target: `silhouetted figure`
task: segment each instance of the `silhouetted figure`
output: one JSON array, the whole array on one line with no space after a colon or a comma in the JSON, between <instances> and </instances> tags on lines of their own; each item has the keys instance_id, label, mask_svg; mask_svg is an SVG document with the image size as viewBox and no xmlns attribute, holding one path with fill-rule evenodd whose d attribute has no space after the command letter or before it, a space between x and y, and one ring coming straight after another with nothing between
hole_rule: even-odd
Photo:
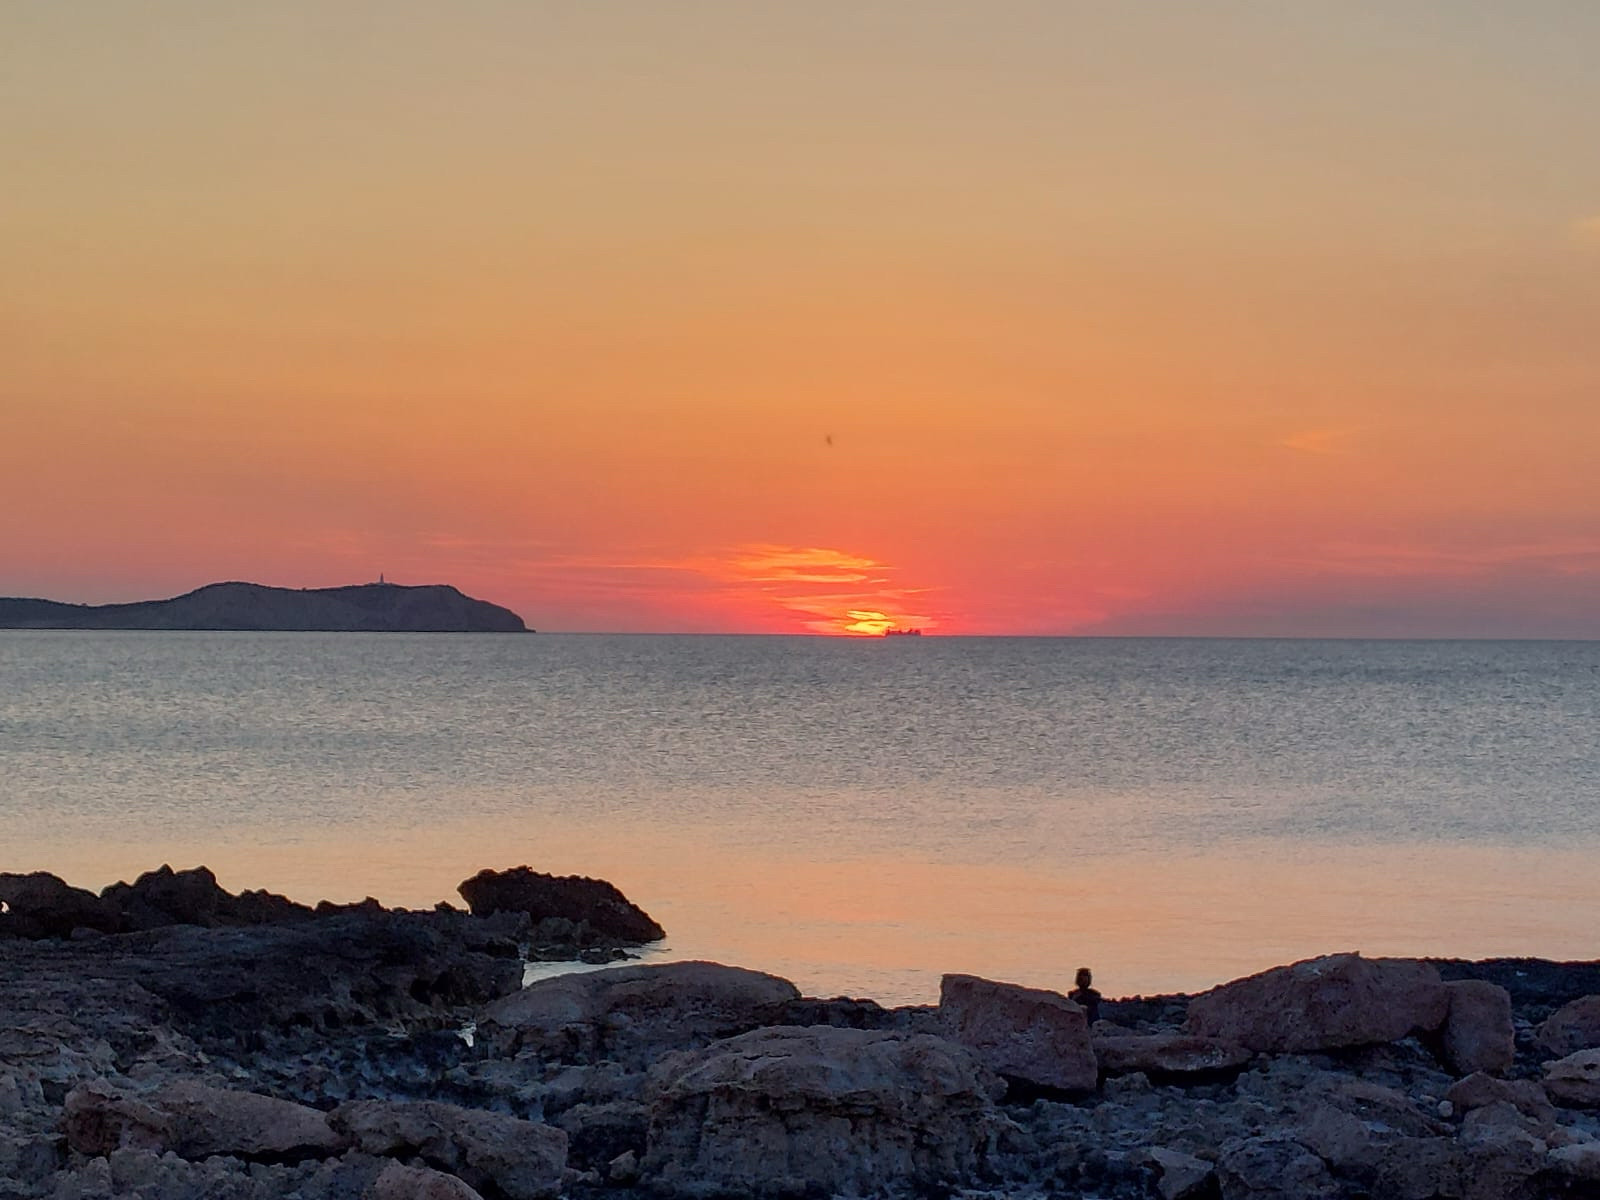
<instances>
[{"instance_id":1,"label":"silhouetted figure","mask_svg":"<svg viewBox=\"0 0 1600 1200\"><path fill-rule=\"evenodd\" d=\"M1091 1025L1099 1019L1099 1008L1101 1000L1101 993L1092 987L1092 971L1086 967L1080 967L1075 974L1075 989L1068 994L1068 998L1076 1003L1085 1010L1087 1021Z\"/></svg>"}]
</instances>

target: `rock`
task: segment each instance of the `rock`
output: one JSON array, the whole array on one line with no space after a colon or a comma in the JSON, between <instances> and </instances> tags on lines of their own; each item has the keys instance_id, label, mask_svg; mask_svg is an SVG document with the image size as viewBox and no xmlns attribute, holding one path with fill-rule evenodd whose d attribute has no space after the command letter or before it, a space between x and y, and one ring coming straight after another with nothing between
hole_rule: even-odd
<instances>
[{"instance_id":1,"label":"rock","mask_svg":"<svg viewBox=\"0 0 1600 1200\"><path fill-rule=\"evenodd\" d=\"M1503 987L1484 981L1464 980L1444 984L1450 1000L1440 1038L1444 1061L1457 1074L1464 1075L1476 1072L1505 1072L1515 1063L1515 1033L1510 995Z\"/></svg>"},{"instance_id":2,"label":"rock","mask_svg":"<svg viewBox=\"0 0 1600 1200\"><path fill-rule=\"evenodd\" d=\"M1550 1164L1561 1174L1570 1179L1589 1184L1600 1184L1600 1141L1588 1141L1550 1150L1548 1157Z\"/></svg>"},{"instance_id":3,"label":"rock","mask_svg":"<svg viewBox=\"0 0 1600 1200\"><path fill-rule=\"evenodd\" d=\"M70 886L58 877L47 872L33 872L28 874L0 873L0 903L4 909L0 923L16 936L32 939L67 938L82 927L112 934L122 929L122 917L116 908L87 890Z\"/></svg>"},{"instance_id":4,"label":"rock","mask_svg":"<svg viewBox=\"0 0 1600 1200\"><path fill-rule=\"evenodd\" d=\"M1232 1140L1221 1147L1217 1169L1222 1200L1332 1200L1340 1192L1322 1159L1293 1139L1281 1134Z\"/></svg>"},{"instance_id":5,"label":"rock","mask_svg":"<svg viewBox=\"0 0 1600 1200\"><path fill-rule=\"evenodd\" d=\"M151 1096L152 1103L167 1114L172 1136L168 1147L187 1159L201 1159L215 1155L228 1155L253 1161L288 1162L337 1154L345 1148L345 1141L331 1128L326 1114L302 1105L245 1091L225 1090L190 1081L177 1081L161 1088Z\"/></svg>"},{"instance_id":6,"label":"rock","mask_svg":"<svg viewBox=\"0 0 1600 1200\"><path fill-rule=\"evenodd\" d=\"M1434 1200L1438 1197L1460 1196L1461 1156L1453 1141L1443 1137L1401 1137L1382 1143L1378 1162L1370 1180L1370 1195L1388 1200Z\"/></svg>"},{"instance_id":7,"label":"rock","mask_svg":"<svg viewBox=\"0 0 1600 1200\"><path fill-rule=\"evenodd\" d=\"M187 924L208 927L219 923L219 914L232 897L218 885L213 873L203 866L175 872L171 866L165 864L156 870L140 875L132 885L121 881L102 890L101 897L127 914L130 929L145 930L176 924Z\"/></svg>"},{"instance_id":8,"label":"rock","mask_svg":"<svg viewBox=\"0 0 1600 1200\"><path fill-rule=\"evenodd\" d=\"M1539 1026L1535 1036L1535 1043L1542 1050L1554 1055L1563 1056L1582 1050L1600 1048L1600 995L1588 995L1563 1005Z\"/></svg>"},{"instance_id":9,"label":"rock","mask_svg":"<svg viewBox=\"0 0 1600 1200\"><path fill-rule=\"evenodd\" d=\"M1367 959L1355 954L1342 954L1299 962L1225 984L1190 1000L1186 1028L1192 1034L1229 1040L1255 1052L1298 1053L1399 1040L1415 1030L1435 1030L1444 1022L1450 999L1435 967L1427 963L1401 959Z\"/></svg>"},{"instance_id":10,"label":"rock","mask_svg":"<svg viewBox=\"0 0 1600 1200\"><path fill-rule=\"evenodd\" d=\"M1154 1079L1170 1079L1187 1076L1202 1076L1237 1071L1247 1065L1253 1056L1251 1052L1236 1044L1219 1039L1178 1034L1119 1034L1093 1035L1091 1044L1101 1072L1112 1076L1140 1072Z\"/></svg>"},{"instance_id":11,"label":"rock","mask_svg":"<svg viewBox=\"0 0 1600 1200\"><path fill-rule=\"evenodd\" d=\"M1526 1080L1504 1080L1479 1072L1465 1077L1452 1086L1447 1095L1447 1100L1458 1114L1464 1114L1474 1109L1497 1103L1507 1103L1526 1116L1544 1125L1554 1123L1557 1113L1544 1090L1537 1082Z\"/></svg>"},{"instance_id":12,"label":"rock","mask_svg":"<svg viewBox=\"0 0 1600 1200\"><path fill-rule=\"evenodd\" d=\"M1058 992L992 981L969 975L947 974L942 977L939 1010L941 1022L952 1040L970 1049L994 1072L1035 1085L1065 1090L1087 1091L1097 1086L1098 1070L1083 1009Z\"/></svg>"},{"instance_id":13,"label":"rock","mask_svg":"<svg viewBox=\"0 0 1600 1200\"><path fill-rule=\"evenodd\" d=\"M290 1162L340 1153L346 1143L330 1126L324 1114L301 1105L253 1093L220 1089L188 1080L174 1082L143 1098L99 1080L75 1089L66 1097L62 1127L71 1148L85 1155L106 1155L118 1150L171 1151L192 1161L220 1154L260 1162Z\"/></svg>"},{"instance_id":14,"label":"rock","mask_svg":"<svg viewBox=\"0 0 1600 1200\"><path fill-rule=\"evenodd\" d=\"M64 1146L60 1137L49 1134L32 1134L16 1137L0 1136L0 1184L11 1182L31 1187L41 1184L62 1166Z\"/></svg>"},{"instance_id":15,"label":"rock","mask_svg":"<svg viewBox=\"0 0 1600 1200\"><path fill-rule=\"evenodd\" d=\"M1318 1105L1294 1131L1295 1138L1340 1173L1354 1175L1371 1175L1382 1159L1382 1146L1372 1124L1332 1104L1323 1103Z\"/></svg>"},{"instance_id":16,"label":"rock","mask_svg":"<svg viewBox=\"0 0 1600 1200\"><path fill-rule=\"evenodd\" d=\"M1466 1196L1488 1200L1525 1196L1531 1180L1547 1167L1548 1146L1510 1104L1498 1103L1469 1111L1457 1137L1463 1155L1462 1170L1463 1181L1468 1183Z\"/></svg>"},{"instance_id":17,"label":"rock","mask_svg":"<svg viewBox=\"0 0 1600 1200\"><path fill-rule=\"evenodd\" d=\"M129 1149L159 1152L167 1148L173 1137L169 1117L158 1108L100 1079L80 1085L66 1095L62 1115L62 1129L70 1149L89 1157L104 1157L119 1149Z\"/></svg>"},{"instance_id":18,"label":"rock","mask_svg":"<svg viewBox=\"0 0 1600 1200\"><path fill-rule=\"evenodd\" d=\"M909 1014L904 1010L889 1010L872 1000L841 997L826 999L802 997L784 1005L771 1024L808 1026L825 1025L862 1029L880 1029L905 1028Z\"/></svg>"},{"instance_id":19,"label":"rock","mask_svg":"<svg viewBox=\"0 0 1600 1200\"><path fill-rule=\"evenodd\" d=\"M1163 1200L1198 1200L1215 1185L1215 1171L1211 1163L1188 1154L1158 1146L1147 1151L1147 1160L1158 1169L1157 1190Z\"/></svg>"},{"instance_id":20,"label":"rock","mask_svg":"<svg viewBox=\"0 0 1600 1200\"><path fill-rule=\"evenodd\" d=\"M482 916L500 912L525 913L536 923L549 918L560 918L584 924L601 937L634 944L658 940L665 936L663 928L607 881L578 876L552 876L524 866L501 872L483 870L457 887L474 915Z\"/></svg>"},{"instance_id":21,"label":"rock","mask_svg":"<svg viewBox=\"0 0 1600 1200\"><path fill-rule=\"evenodd\" d=\"M1577 1052L1544 1065L1544 1088L1549 1097L1558 1104L1569 1107L1600 1107L1600 1048Z\"/></svg>"},{"instance_id":22,"label":"rock","mask_svg":"<svg viewBox=\"0 0 1600 1200\"><path fill-rule=\"evenodd\" d=\"M666 1050L690 1048L766 1025L785 1004L798 998L798 990L789 982L767 974L705 962L682 962L659 965L629 966L568 974L540 980L488 1007L479 1022L480 1035L501 1050L532 1049L561 1058L591 1060L602 1057L636 1063L640 1068Z\"/></svg>"},{"instance_id":23,"label":"rock","mask_svg":"<svg viewBox=\"0 0 1600 1200\"><path fill-rule=\"evenodd\" d=\"M236 897L219 886L213 873L204 866L178 871L167 865L139 876L132 885L121 881L102 890L101 898L122 912L127 929L148 930L179 924L213 927L221 925L248 925L310 919L312 909L266 891L246 892Z\"/></svg>"},{"instance_id":24,"label":"rock","mask_svg":"<svg viewBox=\"0 0 1600 1200\"><path fill-rule=\"evenodd\" d=\"M992 1105L999 1082L968 1049L932 1036L823 1027L762 1029L663 1060L651 1074L651 1120L642 1174L650 1188L676 1196L722 1191L869 1195L890 1188L942 1188L970 1179L984 1164L1005 1124Z\"/></svg>"},{"instance_id":25,"label":"rock","mask_svg":"<svg viewBox=\"0 0 1600 1200\"><path fill-rule=\"evenodd\" d=\"M121 956L111 966L122 977L168 1002L175 1024L196 1036L232 1041L255 1030L299 1028L315 1033L381 1025L396 1018L428 1016L448 1007L485 1003L520 987L522 964L481 950L491 931L469 918L444 914L395 912L367 916L353 915L247 928L201 929L183 925L157 930L119 948Z\"/></svg>"},{"instance_id":26,"label":"rock","mask_svg":"<svg viewBox=\"0 0 1600 1200\"><path fill-rule=\"evenodd\" d=\"M366 1192L363 1200L482 1200L480 1194L456 1177L426 1168L409 1167L393 1161L385 1167Z\"/></svg>"},{"instance_id":27,"label":"rock","mask_svg":"<svg viewBox=\"0 0 1600 1200\"><path fill-rule=\"evenodd\" d=\"M638 1156L634 1151L630 1150L618 1156L608 1164L606 1176L610 1182L619 1186L632 1186L639 1179L639 1167Z\"/></svg>"},{"instance_id":28,"label":"rock","mask_svg":"<svg viewBox=\"0 0 1600 1200\"><path fill-rule=\"evenodd\" d=\"M568 1136L560 1129L502 1114L459 1107L435 1101L357 1101L340 1106L331 1116L331 1123L359 1150L370 1155L416 1157L430 1166L453 1174L480 1190L488 1188L516 1200L538 1200L558 1194L567 1160Z\"/></svg>"}]
</instances>

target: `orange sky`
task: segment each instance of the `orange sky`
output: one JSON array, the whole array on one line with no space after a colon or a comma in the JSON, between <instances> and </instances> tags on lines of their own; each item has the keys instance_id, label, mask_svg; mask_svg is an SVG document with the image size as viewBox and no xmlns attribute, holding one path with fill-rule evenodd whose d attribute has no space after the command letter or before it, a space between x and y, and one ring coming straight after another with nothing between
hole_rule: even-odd
<instances>
[{"instance_id":1,"label":"orange sky","mask_svg":"<svg viewBox=\"0 0 1600 1200\"><path fill-rule=\"evenodd\" d=\"M372 579L450 583L515 608L540 629L831 632L910 623L937 632L1600 637L1600 157L1592 152L1600 10L1564 3L1137 4L995 3L322 3L69 6L28 0L8 7L0 64L0 376L0 593L99 602L170 594L225 577L304 587Z\"/></svg>"}]
</instances>

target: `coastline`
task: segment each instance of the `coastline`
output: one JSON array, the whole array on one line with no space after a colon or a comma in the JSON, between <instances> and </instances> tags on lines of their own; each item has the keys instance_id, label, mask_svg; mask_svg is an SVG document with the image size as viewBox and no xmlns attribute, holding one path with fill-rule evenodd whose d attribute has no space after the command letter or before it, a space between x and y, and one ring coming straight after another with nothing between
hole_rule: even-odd
<instances>
[{"instance_id":1,"label":"coastline","mask_svg":"<svg viewBox=\"0 0 1600 1200\"><path fill-rule=\"evenodd\" d=\"M267 893L223 893L205 873L162 871L96 894L70 889L31 911L64 914L45 936L17 936L19 876L4 876L11 935L0 942L0 1194L8 1197L373 1196L889 1195L1000 1187L1006 1195L1133 1197L1392 1196L1526 1197L1591 1194L1600 1159L1600 962L1432 961L1332 955L1223 984L1202 994L1105 999L1097 1022L1056 992L949 975L939 1004L885 1007L869 999L808 997L776 976L710 963L630 964L639 943L599 933L596 914L633 906L602 881L585 881L589 918L387 909L375 902L288 909ZM525 961L586 957L597 969L524 983ZM98 933L81 921L125 922L140 912L143 929Z\"/></svg>"}]
</instances>

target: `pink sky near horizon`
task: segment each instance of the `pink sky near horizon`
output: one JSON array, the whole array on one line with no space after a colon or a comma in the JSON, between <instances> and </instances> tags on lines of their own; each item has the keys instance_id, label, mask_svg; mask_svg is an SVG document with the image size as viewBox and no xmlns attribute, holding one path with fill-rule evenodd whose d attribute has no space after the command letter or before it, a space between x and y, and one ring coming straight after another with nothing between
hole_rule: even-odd
<instances>
[{"instance_id":1,"label":"pink sky near horizon","mask_svg":"<svg viewBox=\"0 0 1600 1200\"><path fill-rule=\"evenodd\" d=\"M1353 3L1320 9L1238 0L1184 6L1045 3L604 4L212 4L180 0L83 12L22 0L0 48L0 153L16 170L0 207L0 593L92 602L153 598L229 577L298 588L364 581L450 582L550 630L870 633L892 623L939 633L1600 637L1600 158L1589 152L1600 84L1584 49L1600 42L1600 11L1562 3Z\"/></svg>"}]
</instances>

